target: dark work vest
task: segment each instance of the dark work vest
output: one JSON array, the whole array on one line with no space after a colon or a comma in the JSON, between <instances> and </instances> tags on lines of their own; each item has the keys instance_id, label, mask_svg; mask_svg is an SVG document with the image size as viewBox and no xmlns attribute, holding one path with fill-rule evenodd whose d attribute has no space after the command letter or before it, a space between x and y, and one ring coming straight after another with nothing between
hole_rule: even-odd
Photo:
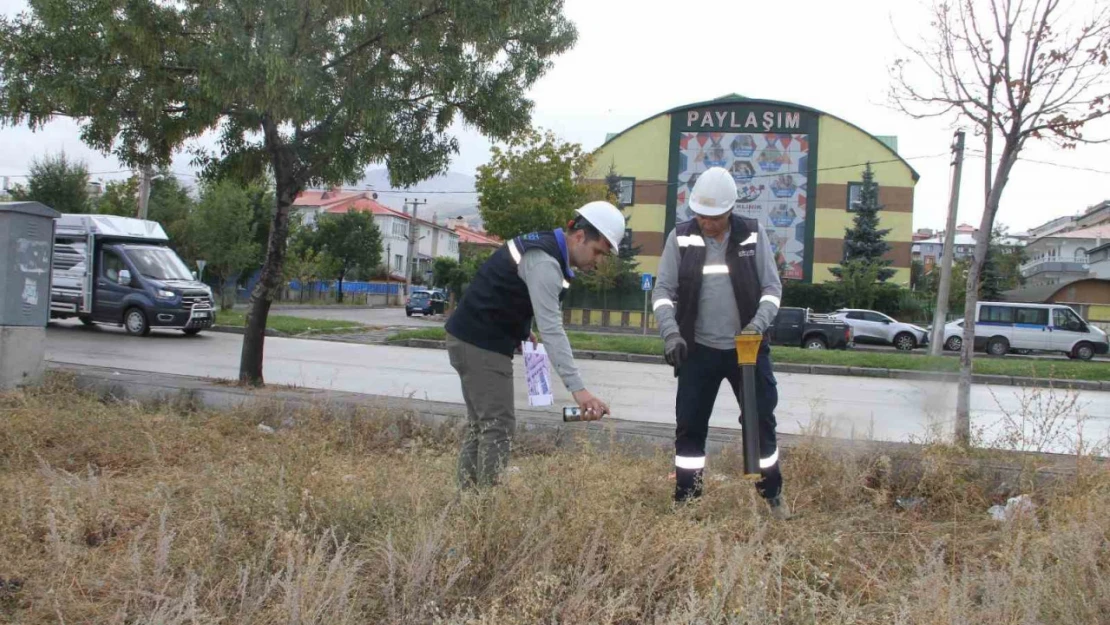
<instances>
[{"instance_id":1,"label":"dark work vest","mask_svg":"<svg viewBox=\"0 0 1110 625\"><path fill-rule=\"evenodd\" d=\"M564 277L560 301L564 296L574 273L570 267L565 235L561 229L552 231L528 234L516 237L494 252L480 268L465 291L457 308L446 323L446 330L457 339L484 349L511 356L520 343L528 338L534 313L527 286L518 273L518 266L524 254L533 249L539 249L558 260Z\"/></svg>"},{"instance_id":2,"label":"dark work vest","mask_svg":"<svg viewBox=\"0 0 1110 625\"><path fill-rule=\"evenodd\" d=\"M758 246L758 224L756 220L740 217L734 214L731 218L730 233L726 249L726 261L742 328L752 321L758 309L762 293L756 261L756 250ZM688 345L694 345L696 323L706 256L706 245L695 218L676 226L676 241L679 247L680 257L676 317L681 335Z\"/></svg>"}]
</instances>

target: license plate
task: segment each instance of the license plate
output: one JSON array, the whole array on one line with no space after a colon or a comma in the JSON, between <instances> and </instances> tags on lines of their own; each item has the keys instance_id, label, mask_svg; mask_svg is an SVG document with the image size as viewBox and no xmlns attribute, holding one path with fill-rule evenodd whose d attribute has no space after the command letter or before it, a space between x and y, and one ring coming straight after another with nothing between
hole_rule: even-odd
<instances>
[{"instance_id":1,"label":"license plate","mask_svg":"<svg viewBox=\"0 0 1110 625\"><path fill-rule=\"evenodd\" d=\"M197 312L193 314L195 318L203 319L207 319L209 317L209 313L207 312Z\"/></svg>"}]
</instances>

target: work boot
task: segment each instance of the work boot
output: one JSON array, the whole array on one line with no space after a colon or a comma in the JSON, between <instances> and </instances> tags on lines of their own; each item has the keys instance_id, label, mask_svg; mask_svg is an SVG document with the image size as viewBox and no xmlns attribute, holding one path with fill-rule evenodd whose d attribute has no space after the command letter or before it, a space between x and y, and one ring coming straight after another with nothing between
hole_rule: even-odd
<instances>
[{"instance_id":1,"label":"work boot","mask_svg":"<svg viewBox=\"0 0 1110 625\"><path fill-rule=\"evenodd\" d=\"M783 499L781 495L779 495L767 500L772 518L779 521L785 521L790 520L793 516L789 508L789 506Z\"/></svg>"}]
</instances>

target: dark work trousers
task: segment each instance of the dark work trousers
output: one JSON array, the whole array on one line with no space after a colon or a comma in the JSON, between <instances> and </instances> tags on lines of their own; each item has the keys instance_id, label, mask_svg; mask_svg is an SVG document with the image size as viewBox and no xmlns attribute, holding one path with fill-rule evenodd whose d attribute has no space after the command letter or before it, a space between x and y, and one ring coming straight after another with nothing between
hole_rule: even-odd
<instances>
[{"instance_id":1,"label":"dark work trousers","mask_svg":"<svg viewBox=\"0 0 1110 625\"><path fill-rule=\"evenodd\" d=\"M688 360L680 367L676 406L676 502L701 496L706 454L705 448L709 421L722 381L727 378L741 407L741 369L738 363L736 350L718 350L695 344L690 352ZM776 497L781 493L782 483L776 439L776 420L774 412L778 402L777 382L773 373L769 347L764 343L759 352L756 367L756 390L759 419L761 480L755 485L761 496L768 499Z\"/></svg>"}]
</instances>

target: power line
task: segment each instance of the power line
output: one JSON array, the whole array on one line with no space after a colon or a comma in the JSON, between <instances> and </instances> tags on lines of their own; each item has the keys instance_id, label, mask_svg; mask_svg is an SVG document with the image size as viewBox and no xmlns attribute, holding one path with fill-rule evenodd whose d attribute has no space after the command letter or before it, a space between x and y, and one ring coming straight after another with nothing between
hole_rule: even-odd
<instances>
[{"instance_id":1,"label":"power line","mask_svg":"<svg viewBox=\"0 0 1110 625\"><path fill-rule=\"evenodd\" d=\"M1060 168L1106 175L1110 175L1110 171L1078 166L1070 165L1059 163L1028 158L1019 156L1017 160L1033 163L1052 166ZM985 152L981 150L970 150L976 153L976 157L981 158L985 156Z\"/></svg>"}]
</instances>

